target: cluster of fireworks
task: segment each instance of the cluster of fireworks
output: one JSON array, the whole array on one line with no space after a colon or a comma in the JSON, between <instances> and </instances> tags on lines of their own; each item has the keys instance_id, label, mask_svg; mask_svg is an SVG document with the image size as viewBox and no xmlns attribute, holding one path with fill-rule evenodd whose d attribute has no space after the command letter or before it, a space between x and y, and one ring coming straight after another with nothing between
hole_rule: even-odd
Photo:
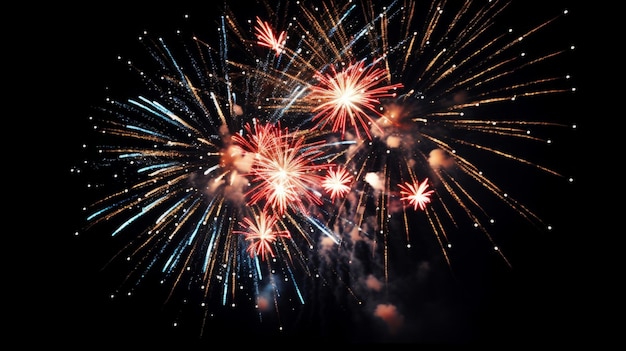
<instances>
[{"instance_id":1,"label":"cluster of fireworks","mask_svg":"<svg viewBox=\"0 0 626 351\"><path fill-rule=\"evenodd\" d=\"M93 200L84 209L87 224L78 233L100 230L125 243L111 262L125 262L129 270L112 296L130 295L156 272L169 300L175 296L194 296L194 301L207 317L214 313L213 301L225 307L238 304L237 294L247 295L260 316L272 305L278 312L282 291L290 290L304 305L310 293L301 287L307 280L337 283L358 303L364 302L365 281L375 280L384 287L390 276L389 242L399 243L410 251L415 235L434 237L441 260L453 271L451 252L456 237L469 230L478 231L506 267L513 264L492 233L494 219L485 203L495 203L543 231L551 226L481 170L484 164L510 162L571 183L569 176L524 156L508 145L522 143L550 149L553 140L543 135L554 130L572 131L574 124L557 121L511 118L507 108L532 97L574 93L568 73L544 69L547 64L569 54L569 45L526 56L524 43L567 14L566 10L521 31L498 20L512 3L497 1L464 2L459 8L438 0L428 5L413 1L363 1L299 1L265 5L252 17L240 17L235 10L224 8L207 40L195 35L171 42L145 34L139 38L154 66L148 69L131 59L121 59L146 84L143 93L126 99L109 99L91 115L93 130L84 146L87 161L71 171L85 177ZM354 262L357 241L369 249L370 268L341 267L336 257L347 256Z\"/></svg>"}]
</instances>

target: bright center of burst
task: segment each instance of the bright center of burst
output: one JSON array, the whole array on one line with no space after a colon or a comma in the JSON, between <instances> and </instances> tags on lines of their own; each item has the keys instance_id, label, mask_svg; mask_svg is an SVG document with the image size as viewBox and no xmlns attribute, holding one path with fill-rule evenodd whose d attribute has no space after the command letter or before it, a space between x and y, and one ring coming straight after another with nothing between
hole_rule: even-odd
<instances>
[{"instance_id":1,"label":"bright center of burst","mask_svg":"<svg viewBox=\"0 0 626 351\"><path fill-rule=\"evenodd\" d=\"M277 194L282 195L285 193L285 187L281 184L275 184L274 188L274 192Z\"/></svg>"},{"instance_id":2,"label":"bright center of burst","mask_svg":"<svg viewBox=\"0 0 626 351\"><path fill-rule=\"evenodd\" d=\"M284 180L288 179L288 174L286 170L282 169L276 173L278 173L278 178L282 180Z\"/></svg>"},{"instance_id":3,"label":"bright center of burst","mask_svg":"<svg viewBox=\"0 0 626 351\"><path fill-rule=\"evenodd\" d=\"M358 92L355 90L350 88L345 90L344 90L340 96L338 97L337 102L341 105L345 106L349 106L353 105L355 101L358 101Z\"/></svg>"}]
</instances>

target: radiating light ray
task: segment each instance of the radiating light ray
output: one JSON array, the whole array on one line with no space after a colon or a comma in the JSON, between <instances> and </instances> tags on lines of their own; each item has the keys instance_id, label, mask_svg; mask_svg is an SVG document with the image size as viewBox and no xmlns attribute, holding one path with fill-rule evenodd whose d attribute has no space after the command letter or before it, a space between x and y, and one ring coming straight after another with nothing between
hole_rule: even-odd
<instances>
[{"instance_id":1,"label":"radiating light ray","mask_svg":"<svg viewBox=\"0 0 626 351\"><path fill-rule=\"evenodd\" d=\"M332 239L335 244L340 244L341 242L341 238L331 231L317 219L313 217L307 217L307 220L317 228L324 234L328 237Z\"/></svg>"}]
</instances>

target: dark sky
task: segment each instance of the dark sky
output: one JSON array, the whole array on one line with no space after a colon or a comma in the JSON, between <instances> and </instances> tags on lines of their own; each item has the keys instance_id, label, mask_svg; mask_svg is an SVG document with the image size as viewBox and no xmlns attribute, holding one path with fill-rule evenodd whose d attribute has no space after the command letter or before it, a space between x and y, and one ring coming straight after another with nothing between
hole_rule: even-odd
<instances>
[{"instance_id":1,"label":"dark sky","mask_svg":"<svg viewBox=\"0 0 626 351\"><path fill-rule=\"evenodd\" d=\"M183 3L139 6L115 5L107 2L68 8L58 7L46 9L36 16L39 25L29 47L47 44L31 56L32 65L45 67L33 85L54 97L41 114L45 140L51 149L39 156L61 175L53 184L44 178L39 188L50 188L29 206L44 207L46 221L33 216L37 229L37 264L21 278L28 281L29 304L18 308L19 325L33 338L63 347L126 346L222 347L242 344L302 347L311 344L328 345L335 340L342 343L491 344L502 346L550 344L554 345L571 344L583 329L581 317L589 311L580 295L580 275L587 275L586 258L575 252L583 241L579 233L583 211L577 204L577 194L583 190L579 183L558 196L564 201L549 201L563 206L552 216L559 225L549 236L530 232L526 238L522 229L516 229L513 253L517 260L516 268L508 269L471 239L464 243L468 252L459 255L453 272L431 262L434 273L427 281L416 284L411 280L419 278L419 258L403 257L402 248L391 244L393 285L387 293L406 317L400 334L390 334L382 319L369 317L371 302L360 308L349 298L338 301L336 289L349 296L344 286L318 286L311 303L280 312L286 331L276 332L277 316L270 314L260 323L256 314L248 310L216 309L217 317L210 320L204 337L197 337L198 311L186 306L161 304L162 290L148 283L134 298L111 301L107 296L125 270L99 270L114 251L114 244L99 238L75 238L72 234L81 222L82 186L67 174L80 158L79 145L88 125L86 118L93 106L102 103L110 83L115 82L122 66L116 62L115 55L138 51L137 35L147 28L167 31L177 29L184 13L202 12L206 18L209 11ZM174 328L171 321L178 312L189 325ZM548 111L573 113L576 109L547 105ZM532 204L543 209L542 196L528 196ZM550 183L537 182L541 193L550 193ZM428 236L417 241L426 246L437 244ZM583 69L579 68L582 75L579 94L586 94ZM573 13L576 22L583 23L584 13ZM558 162L573 162L573 151ZM584 45L586 41L579 35L571 35ZM30 242L24 255L30 255Z\"/></svg>"}]
</instances>

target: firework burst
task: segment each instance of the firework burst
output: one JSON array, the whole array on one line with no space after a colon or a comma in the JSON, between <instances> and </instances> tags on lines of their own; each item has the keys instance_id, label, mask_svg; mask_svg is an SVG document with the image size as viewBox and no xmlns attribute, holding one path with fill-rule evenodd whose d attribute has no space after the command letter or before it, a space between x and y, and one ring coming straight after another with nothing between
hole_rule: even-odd
<instances>
[{"instance_id":1,"label":"firework burst","mask_svg":"<svg viewBox=\"0 0 626 351\"><path fill-rule=\"evenodd\" d=\"M230 7L221 9L216 32L172 41L141 35L148 61L122 60L145 83L145 92L129 98L110 98L91 115L93 133L84 145L86 160L71 171L86 178L91 200L84 208L86 223L77 234L97 229L125 242L115 256L131 266L112 296L130 295L156 270L169 300L188 301L189 295L207 320L221 306L236 306L238 302L252 301L260 319L268 310L259 306L273 306L281 329L285 326L280 313L281 298L303 305L319 288L303 291L302 286L334 286L350 300L342 305L365 305L372 285L391 286L390 247L411 251L416 238L429 235L437 245L438 258L419 258L443 263L448 270L455 271L453 243L470 230L482 233L480 241L510 268L505 233L492 224L499 215L516 217L542 231L553 227L514 195L513 175L505 179L490 176L490 170L515 166L570 183L566 166L548 167L546 155L554 140L548 135L572 131L576 125L559 119L543 121L518 115L522 100L574 93L568 73L547 68L546 63L567 56L570 46L536 50L527 54L525 43L568 14L566 10L518 32L497 21L508 9L510 2L467 3L459 8L449 4L425 6L411 1L391 1L384 6L374 0L360 3L321 1L315 5L303 2L267 6L252 18L242 18ZM367 264L357 250L367 250ZM519 143L539 152L527 152Z\"/></svg>"},{"instance_id":2,"label":"firework burst","mask_svg":"<svg viewBox=\"0 0 626 351\"><path fill-rule=\"evenodd\" d=\"M296 132L290 133L277 127L268 126L257 129L256 135L246 135L238 134L233 137L233 141L245 151L254 153L254 159L249 174L243 174L252 176L254 184L246 194L249 199L248 204L265 203L264 209L272 209L280 215L285 213L290 206L302 213L308 213L308 205L322 205L321 194L317 189L323 178L321 172L331 165L327 163L316 163L325 156L322 148L326 143L322 141L307 143L303 134ZM250 126L246 130L251 131ZM253 141L253 146L249 140Z\"/></svg>"},{"instance_id":3,"label":"firework burst","mask_svg":"<svg viewBox=\"0 0 626 351\"><path fill-rule=\"evenodd\" d=\"M322 187L328 192L332 200L343 198L351 189L351 184L353 180L353 176L349 174L345 168L332 169L332 168L328 170L327 176L323 179L322 183Z\"/></svg>"},{"instance_id":4,"label":"firework burst","mask_svg":"<svg viewBox=\"0 0 626 351\"><path fill-rule=\"evenodd\" d=\"M282 32L277 36L275 35L273 30L271 26L266 22L257 17L257 24L256 31L259 45L267 47L275 51L277 57L281 54L285 43L286 33Z\"/></svg>"},{"instance_id":5,"label":"firework burst","mask_svg":"<svg viewBox=\"0 0 626 351\"><path fill-rule=\"evenodd\" d=\"M276 257L272 245L276 240L282 237L289 238L290 236L289 232L285 230L276 230L275 228L278 218L273 214L271 215L266 212L262 212L254 216L254 220L249 217L245 217L240 225L247 230L234 230L233 234L243 234L249 243L247 250L252 258L259 255L263 261L271 257Z\"/></svg>"},{"instance_id":6,"label":"firework burst","mask_svg":"<svg viewBox=\"0 0 626 351\"><path fill-rule=\"evenodd\" d=\"M400 194L403 195L400 199L406 201L413 206L416 211L418 209L425 210L427 204L431 201L430 197L435 190L427 190L429 186L426 178L423 182L407 183L397 185L401 188Z\"/></svg>"},{"instance_id":7,"label":"firework burst","mask_svg":"<svg viewBox=\"0 0 626 351\"><path fill-rule=\"evenodd\" d=\"M319 83L311 88L310 99L318 103L311 111L316 113L313 117L313 122L317 121L316 128L324 128L330 123L332 132L340 131L344 137L347 128L354 127L357 138L361 137L359 130L363 128L369 140L371 136L369 129L373 127L380 128L372 116L383 117L376 107L380 104L380 99L395 96L394 90L402 87L402 83L378 86L386 76L386 71L380 68L370 67L366 68L363 61L350 65L339 73L332 65L330 74L318 74Z\"/></svg>"}]
</instances>

